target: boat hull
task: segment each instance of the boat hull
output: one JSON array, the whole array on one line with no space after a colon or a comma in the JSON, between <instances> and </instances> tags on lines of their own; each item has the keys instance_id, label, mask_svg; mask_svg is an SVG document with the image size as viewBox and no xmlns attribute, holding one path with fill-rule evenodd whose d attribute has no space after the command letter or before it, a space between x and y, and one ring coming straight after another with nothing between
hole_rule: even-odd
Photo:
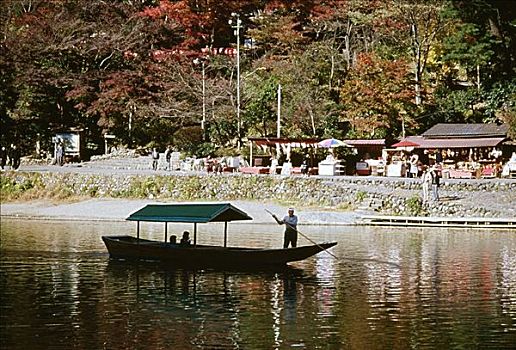
<instances>
[{"instance_id":1,"label":"boat hull","mask_svg":"<svg viewBox=\"0 0 516 350\"><path fill-rule=\"evenodd\" d=\"M103 236L102 238L112 258L133 259L156 260L171 262L179 265L202 266L230 266L249 267L279 265L284 265L290 262L303 260L337 244L336 242L326 243L315 245L283 249L268 249L223 247L199 245L195 246L188 246L135 238L131 236Z\"/></svg>"}]
</instances>

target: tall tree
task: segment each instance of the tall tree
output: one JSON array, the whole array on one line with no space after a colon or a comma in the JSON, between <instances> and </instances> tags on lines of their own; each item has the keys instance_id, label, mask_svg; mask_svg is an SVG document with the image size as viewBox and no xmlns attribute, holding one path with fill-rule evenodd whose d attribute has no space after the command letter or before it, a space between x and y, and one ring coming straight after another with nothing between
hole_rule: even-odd
<instances>
[{"instance_id":1,"label":"tall tree","mask_svg":"<svg viewBox=\"0 0 516 350\"><path fill-rule=\"evenodd\" d=\"M441 13L444 7L446 0L393 0L392 5L394 9L397 21L404 24L405 29L404 36L409 40L401 40L407 42L413 64L414 76L415 101L416 105L421 105L423 101L423 79L430 55L435 49L437 43L447 24L442 18Z\"/></svg>"},{"instance_id":2,"label":"tall tree","mask_svg":"<svg viewBox=\"0 0 516 350\"><path fill-rule=\"evenodd\" d=\"M15 103L6 114L15 121L28 120L47 136L56 127L84 126L91 130L96 124L95 118L85 118L84 114L74 107L78 102L69 99L69 92L76 89L92 97L97 89L103 76L117 69L127 67L124 53L132 50L135 54L145 52L145 40L141 34L138 19L131 16L136 12L133 8L123 3L106 4L102 2L65 1L67 2L34 2L23 11L14 11L20 3L11 2L12 9L3 33L3 46L8 54L16 84ZM26 132L18 134L29 139L33 137L30 133L30 129L24 128ZM87 96L82 96L79 103L91 103Z\"/></svg>"},{"instance_id":3,"label":"tall tree","mask_svg":"<svg viewBox=\"0 0 516 350\"><path fill-rule=\"evenodd\" d=\"M414 93L410 86L410 72L408 63L402 60L398 61L384 60L373 54L360 54L357 64L351 71L340 91L341 103L344 109L342 113L342 119L350 124L352 128L349 136L372 138L386 137L388 135L396 137L401 135L405 127L416 127L415 121L411 117L414 108L412 100Z\"/></svg>"}]
</instances>

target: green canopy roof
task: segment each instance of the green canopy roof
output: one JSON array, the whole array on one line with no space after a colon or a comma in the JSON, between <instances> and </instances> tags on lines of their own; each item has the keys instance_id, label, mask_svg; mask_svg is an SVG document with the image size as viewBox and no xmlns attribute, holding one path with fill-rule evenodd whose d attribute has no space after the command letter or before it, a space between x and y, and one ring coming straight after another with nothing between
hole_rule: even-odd
<instances>
[{"instance_id":1,"label":"green canopy roof","mask_svg":"<svg viewBox=\"0 0 516 350\"><path fill-rule=\"evenodd\" d=\"M211 222L223 222L241 220L252 220L252 218L242 211L228 203L213 204L205 203L198 204L149 204L130 215L126 220L137 221L162 222L206 223Z\"/></svg>"}]
</instances>

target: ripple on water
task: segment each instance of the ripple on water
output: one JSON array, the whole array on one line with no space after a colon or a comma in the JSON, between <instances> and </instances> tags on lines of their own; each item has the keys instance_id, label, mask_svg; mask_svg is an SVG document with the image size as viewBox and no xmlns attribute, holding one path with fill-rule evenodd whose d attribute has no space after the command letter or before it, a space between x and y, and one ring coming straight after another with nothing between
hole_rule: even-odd
<instances>
[{"instance_id":1,"label":"ripple on water","mask_svg":"<svg viewBox=\"0 0 516 350\"><path fill-rule=\"evenodd\" d=\"M150 263L134 264L122 261L109 260L99 236L127 229L125 224L86 223L6 222L2 221L0 296L0 341L9 349L43 349L95 348L126 349L144 346L152 348L350 348L365 349L420 348L510 348L516 341L516 236L475 231L417 230L366 228L307 228L304 233L317 241L339 241L331 251L337 258L325 253L278 271L237 272L233 271L175 269ZM258 236L252 233L256 226L239 225L237 232L230 232L230 242L235 245L280 246L282 237L275 226L265 230L261 225ZM202 242L220 243L220 235L205 232L203 227ZM142 234L161 239L160 230L153 228Z\"/></svg>"}]
</instances>

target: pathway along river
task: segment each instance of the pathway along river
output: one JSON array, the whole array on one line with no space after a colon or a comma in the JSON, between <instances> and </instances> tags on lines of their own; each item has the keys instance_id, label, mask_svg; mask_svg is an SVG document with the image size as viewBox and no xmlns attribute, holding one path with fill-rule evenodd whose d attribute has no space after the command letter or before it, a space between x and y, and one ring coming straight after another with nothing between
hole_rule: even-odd
<instances>
[{"instance_id":1,"label":"pathway along river","mask_svg":"<svg viewBox=\"0 0 516 350\"><path fill-rule=\"evenodd\" d=\"M1 222L0 341L3 349L226 349L267 349L280 348L329 349L514 349L516 345L516 236L514 231L500 231L347 227L304 227L303 232L316 241L339 241L332 251L339 259L323 253L281 271L226 271L173 269L150 263L137 264L110 260L100 238L103 234L134 232L135 224L123 222L84 222L30 221L3 218ZM231 224L228 244L264 247L280 247L282 238L281 227L274 225ZM207 234L208 226L200 225L200 243L222 243L222 226ZM163 225L143 225L142 237L162 238ZM179 232L186 227L171 225L170 230Z\"/></svg>"}]
</instances>

